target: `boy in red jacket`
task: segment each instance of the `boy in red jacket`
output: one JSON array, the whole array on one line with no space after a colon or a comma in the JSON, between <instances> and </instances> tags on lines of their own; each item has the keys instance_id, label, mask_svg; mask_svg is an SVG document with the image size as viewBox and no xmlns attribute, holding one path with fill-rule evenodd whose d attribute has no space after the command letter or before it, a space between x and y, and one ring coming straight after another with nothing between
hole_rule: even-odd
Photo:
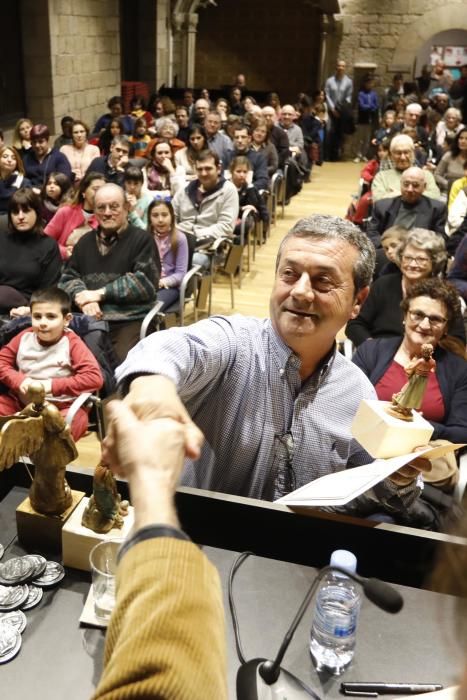
<instances>
[{"instance_id":1,"label":"boy in red jacket","mask_svg":"<svg viewBox=\"0 0 467 700\"><path fill-rule=\"evenodd\" d=\"M32 381L40 381L44 386L47 401L55 404L65 418L68 410L75 397L84 392L94 392L101 388L103 381L102 373L96 359L86 345L68 326L72 316L70 312L71 304L68 295L56 287L37 291L31 296L30 305L32 320L32 325L17 335L0 350L0 381L10 391L0 395L0 416L10 415L21 410L27 402L27 388ZM87 411L81 408L75 417L71 429L73 437L76 441L86 432L88 425Z\"/></svg>"}]
</instances>

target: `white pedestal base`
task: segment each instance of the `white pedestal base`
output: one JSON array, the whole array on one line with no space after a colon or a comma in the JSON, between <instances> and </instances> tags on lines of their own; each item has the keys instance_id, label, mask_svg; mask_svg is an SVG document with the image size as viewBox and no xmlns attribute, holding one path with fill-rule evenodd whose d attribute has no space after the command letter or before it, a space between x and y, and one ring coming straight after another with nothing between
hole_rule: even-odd
<instances>
[{"instance_id":1,"label":"white pedestal base","mask_svg":"<svg viewBox=\"0 0 467 700\"><path fill-rule=\"evenodd\" d=\"M82 515L88 503L89 498L83 498L81 502L75 510L62 529L62 547L63 565L86 571L90 571L89 554L92 548L100 542L110 539L125 539L133 527L134 519L134 510L130 505L128 514L124 519L124 523L122 529L114 528L106 533L97 533L81 525Z\"/></svg>"},{"instance_id":2,"label":"white pedestal base","mask_svg":"<svg viewBox=\"0 0 467 700\"><path fill-rule=\"evenodd\" d=\"M384 409L392 403L374 400L362 400L351 426L352 435L373 458L389 458L411 453L415 447L427 445L433 432L433 426L414 410L414 419L410 422L401 420L388 414Z\"/></svg>"}]
</instances>

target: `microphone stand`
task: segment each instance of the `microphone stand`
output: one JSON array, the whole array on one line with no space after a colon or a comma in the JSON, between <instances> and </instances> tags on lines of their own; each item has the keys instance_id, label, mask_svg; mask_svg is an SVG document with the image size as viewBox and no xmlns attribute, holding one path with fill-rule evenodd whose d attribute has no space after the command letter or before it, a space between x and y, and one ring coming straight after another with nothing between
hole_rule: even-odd
<instances>
[{"instance_id":1,"label":"microphone stand","mask_svg":"<svg viewBox=\"0 0 467 700\"><path fill-rule=\"evenodd\" d=\"M313 581L300 606L285 636L274 661L263 659L253 659L247 662L240 667L237 674L237 700L261 700L276 699L298 700L311 697L315 700L320 700L319 696L295 676L281 667L281 663L299 624L303 617L322 578L330 571L337 571L354 580L361 585L366 596L375 604L390 613L396 613L402 608L403 600L399 593L387 584L377 579L367 579L340 567L328 565L322 569Z\"/></svg>"}]
</instances>

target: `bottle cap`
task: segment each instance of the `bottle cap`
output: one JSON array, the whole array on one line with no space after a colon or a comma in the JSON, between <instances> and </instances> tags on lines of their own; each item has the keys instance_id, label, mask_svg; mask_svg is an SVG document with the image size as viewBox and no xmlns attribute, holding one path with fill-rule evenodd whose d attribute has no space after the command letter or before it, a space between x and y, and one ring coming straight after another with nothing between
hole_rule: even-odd
<instances>
[{"instance_id":1,"label":"bottle cap","mask_svg":"<svg viewBox=\"0 0 467 700\"><path fill-rule=\"evenodd\" d=\"M357 564L357 560L355 556L352 552L345 550L336 550L331 554L330 565L333 566L338 566L349 571L351 573L356 573Z\"/></svg>"}]
</instances>

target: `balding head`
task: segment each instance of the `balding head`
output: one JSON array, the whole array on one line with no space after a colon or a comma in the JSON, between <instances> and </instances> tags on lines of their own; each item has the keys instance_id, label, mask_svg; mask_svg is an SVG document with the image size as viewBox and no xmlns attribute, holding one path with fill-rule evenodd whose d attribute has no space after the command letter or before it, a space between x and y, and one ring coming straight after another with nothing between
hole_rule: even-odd
<instances>
[{"instance_id":1,"label":"balding head","mask_svg":"<svg viewBox=\"0 0 467 700\"><path fill-rule=\"evenodd\" d=\"M268 124L275 124L275 123L277 119L277 115L275 109L271 106L266 106L262 108L262 113L264 116Z\"/></svg>"},{"instance_id":2,"label":"balding head","mask_svg":"<svg viewBox=\"0 0 467 700\"><path fill-rule=\"evenodd\" d=\"M414 160L414 143L411 137L407 135L402 134L396 136L391 140L390 149L391 158L395 169L399 171L404 171L412 165Z\"/></svg>"},{"instance_id":3,"label":"balding head","mask_svg":"<svg viewBox=\"0 0 467 700\"><path fill-rule=\"evenodd\" d=\"M99 188L95 196L95 212L101 231L109 236L118 232L126 228L128 224L127 216L128 216L124 191L120 186L112 183L108 183Z\"/></svg>"},{"instance_id":4,"label":"balding head","mask_svg":"<svg viewBox=\"0 0 467 700\"><path fill-rule=\"evenodd\" d=\"M421 198L426 187L426 180L425 173L420 167L409 167L402 173L401 180L401 195L402 199L405 203L413 205L420 201Z\"/></svg>"},{"instance_id":5,"label":"balding head","mask_svg":"<svg viewBox=\"0 0 467 700\"><path fill-rule=\"evenodd\" d=\"M415 127L418 123L423 110L421 105L417 103L412 103L407 106L405 112L404 120L406 125L411 127Z\"/></svg>"},{"instance_id":6,"label":"balding head","mask_svg":"<svg viewBox=\"0 0 467 700\"><path fill-rule=\"evenodd\" d=\"M294 106L287 104L282 106L280 114L280 121L282 125L286 128L290 127L293 123L293 122L296 117L296 112Z\"/></svg>"},{"instance_id":7,"label":"balding head","mask_svg":"<svg viewBox=\"0 0 467 700\"><path fill-rule=\"evenodd\" d=\"M199 122L203 123L206 116L210 108L209 102L205 99L201 98L195 101L195 111L197 119Z\"/></svg>"}]
</instances>

